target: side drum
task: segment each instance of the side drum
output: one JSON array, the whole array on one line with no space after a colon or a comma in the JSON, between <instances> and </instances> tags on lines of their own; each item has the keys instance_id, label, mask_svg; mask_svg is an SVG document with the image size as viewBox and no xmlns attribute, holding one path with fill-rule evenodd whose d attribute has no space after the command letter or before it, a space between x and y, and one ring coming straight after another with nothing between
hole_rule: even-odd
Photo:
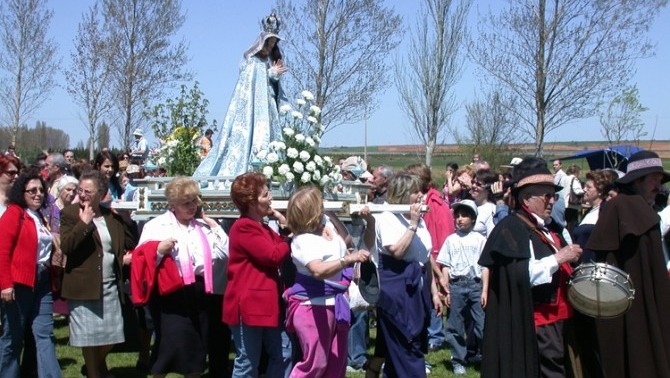
<instances>
[{"instance_id":1,"label":"side drum","mask_svg":"<svg viewBox=\"0 0 670 378\"><path fill-rule=\"evenodd\" d=\"M632 281L627 273L616 267L605 263L583 263L575 269L568 284L568 299L574 308L584 314L597 318L613 318L624 314L631 307L635 292Z\"/></svg>"}]
</instances>

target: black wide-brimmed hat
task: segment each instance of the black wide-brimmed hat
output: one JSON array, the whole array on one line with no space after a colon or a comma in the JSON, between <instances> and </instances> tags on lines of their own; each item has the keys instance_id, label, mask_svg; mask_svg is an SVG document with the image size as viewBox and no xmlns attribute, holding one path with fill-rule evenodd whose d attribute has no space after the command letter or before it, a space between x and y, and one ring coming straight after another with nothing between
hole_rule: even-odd
<instances>
[{"instance_id":1,"label":"black wide-brimmed hat","mask_svg":"<svg viewBox=\"0 0 670 378\"><path fill-rule=\"evenodd\" d=\"M626 185L649 174L656 173L663 173L662 183L670 182L670 173L664 170L662 160L655 152L649 151L640 151L630 156L628 161L626 174L615 182L618 184Z\"/></svg>"},{"instance_id":2,"label":"black wide-brimmed hat","mask_svg":"<svg viewBox=\"0 0 670 378\"><path fill-rule=\"evenodd\" d=\"M518 177L515 177L515 181L512 190L518 193L518 191L527 186L534 185L545 185L554 187L556 192L560 191L564 187L554 184L554 175L549 170L546 165L532 168L524 171L524 159L514 168L520 173Z\"/></svg>"}]
</instances>

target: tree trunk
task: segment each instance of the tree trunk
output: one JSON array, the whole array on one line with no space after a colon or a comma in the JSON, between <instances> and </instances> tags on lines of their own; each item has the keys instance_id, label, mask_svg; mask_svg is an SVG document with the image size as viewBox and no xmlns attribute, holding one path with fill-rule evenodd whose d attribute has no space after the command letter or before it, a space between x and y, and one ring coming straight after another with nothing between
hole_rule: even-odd
<instances>
[{"instance_id":1,"label":"tree trunk","mask_svg":"<svg viewBox=\"0 0 670 378\"><path fill-rule=\"evenodd\" d=\"M436 143L437 142L433 139L427 142L425 149L426 153L425 158L425 162L426 166L431 167L432 165L432 158L434 151Z\"/></svg>"}]
</instances>

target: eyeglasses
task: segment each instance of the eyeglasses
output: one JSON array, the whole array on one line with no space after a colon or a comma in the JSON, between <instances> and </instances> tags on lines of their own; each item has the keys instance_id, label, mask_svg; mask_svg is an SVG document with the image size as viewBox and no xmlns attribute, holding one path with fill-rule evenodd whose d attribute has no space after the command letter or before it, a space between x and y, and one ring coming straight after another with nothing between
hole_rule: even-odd
<instances>
[{"instance_id":1,"label":"eyeglasses","mask_svg":"<svg viewBox=\"0 0 670 378\"><path fill-rule=\"evenodd\" d=\"M98 191L93 191L85 190L81 188L78 188L77 191L78 195L82 196L81 195L83 194L87 196L91 196L95 194Z\"/></svg>"},{"instance_id":2,"label":"eyeglasses","mask_svg":"<svg viewBox=\"0 0 670 378\"><path fill-rule=\"evenodd\" d=\"M8 176L16 176L18 174L18 170L9 170L2 172Z\"/></svg>"},{"instance_id":3,"label":"eyeglasses","mask_svg":"<svg viewBox=\"0 0 670 378\"><path fill-rule=\"evenodd\" d=\"M559 199L559 194L557 193L545 193L547 194L537 195L532 195L535 197L543 198L545 202L549 202L552 198L555 202L556 201Z\"/></svg>"},{"instance_id":4,"label":"eyeglasses","mask_svg":"<svg viewBox=\"0 0 670 378\"><path fill-rule=\"evenodd\" d=\"M490 186L490 184L485 184L481 182L477 181L473 181L472 184L472 186L475 186L485 188L489 188Z\"/></svg>"},{"instance_id":5,"label":"eyeglasses","mask_svg":"<svg viewBox=\"0 0 670 378\"><path fill-rule=\"evenodd\" d=\"M39 193L40 194L44 194L45 192L43 188L39 187L34 187L36 188L29 189L24 191L24 193L27 193L34 196L35 195Z\"/></svg>"}]
</instances>

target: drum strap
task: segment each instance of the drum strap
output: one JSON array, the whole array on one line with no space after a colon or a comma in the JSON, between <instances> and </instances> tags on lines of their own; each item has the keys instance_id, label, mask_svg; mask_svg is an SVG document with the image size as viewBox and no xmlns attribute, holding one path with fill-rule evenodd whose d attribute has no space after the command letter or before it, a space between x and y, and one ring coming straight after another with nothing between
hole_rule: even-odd
<instances>
[{"instance_id":1,"label":"drum strap","mask_svg":"<svg viewBox=\"0 0 670 378\"><path fill-rule=\"evenodd\" d=\"M557 252L560 248L560 242L551 231L548 231L552 238L548 238L546 234L539 229L537 225L533 223L525 217L516 212L517 217L529 226L533 231L537 233L544 242L552 246Z\"/></svg>"}]
</instances>

